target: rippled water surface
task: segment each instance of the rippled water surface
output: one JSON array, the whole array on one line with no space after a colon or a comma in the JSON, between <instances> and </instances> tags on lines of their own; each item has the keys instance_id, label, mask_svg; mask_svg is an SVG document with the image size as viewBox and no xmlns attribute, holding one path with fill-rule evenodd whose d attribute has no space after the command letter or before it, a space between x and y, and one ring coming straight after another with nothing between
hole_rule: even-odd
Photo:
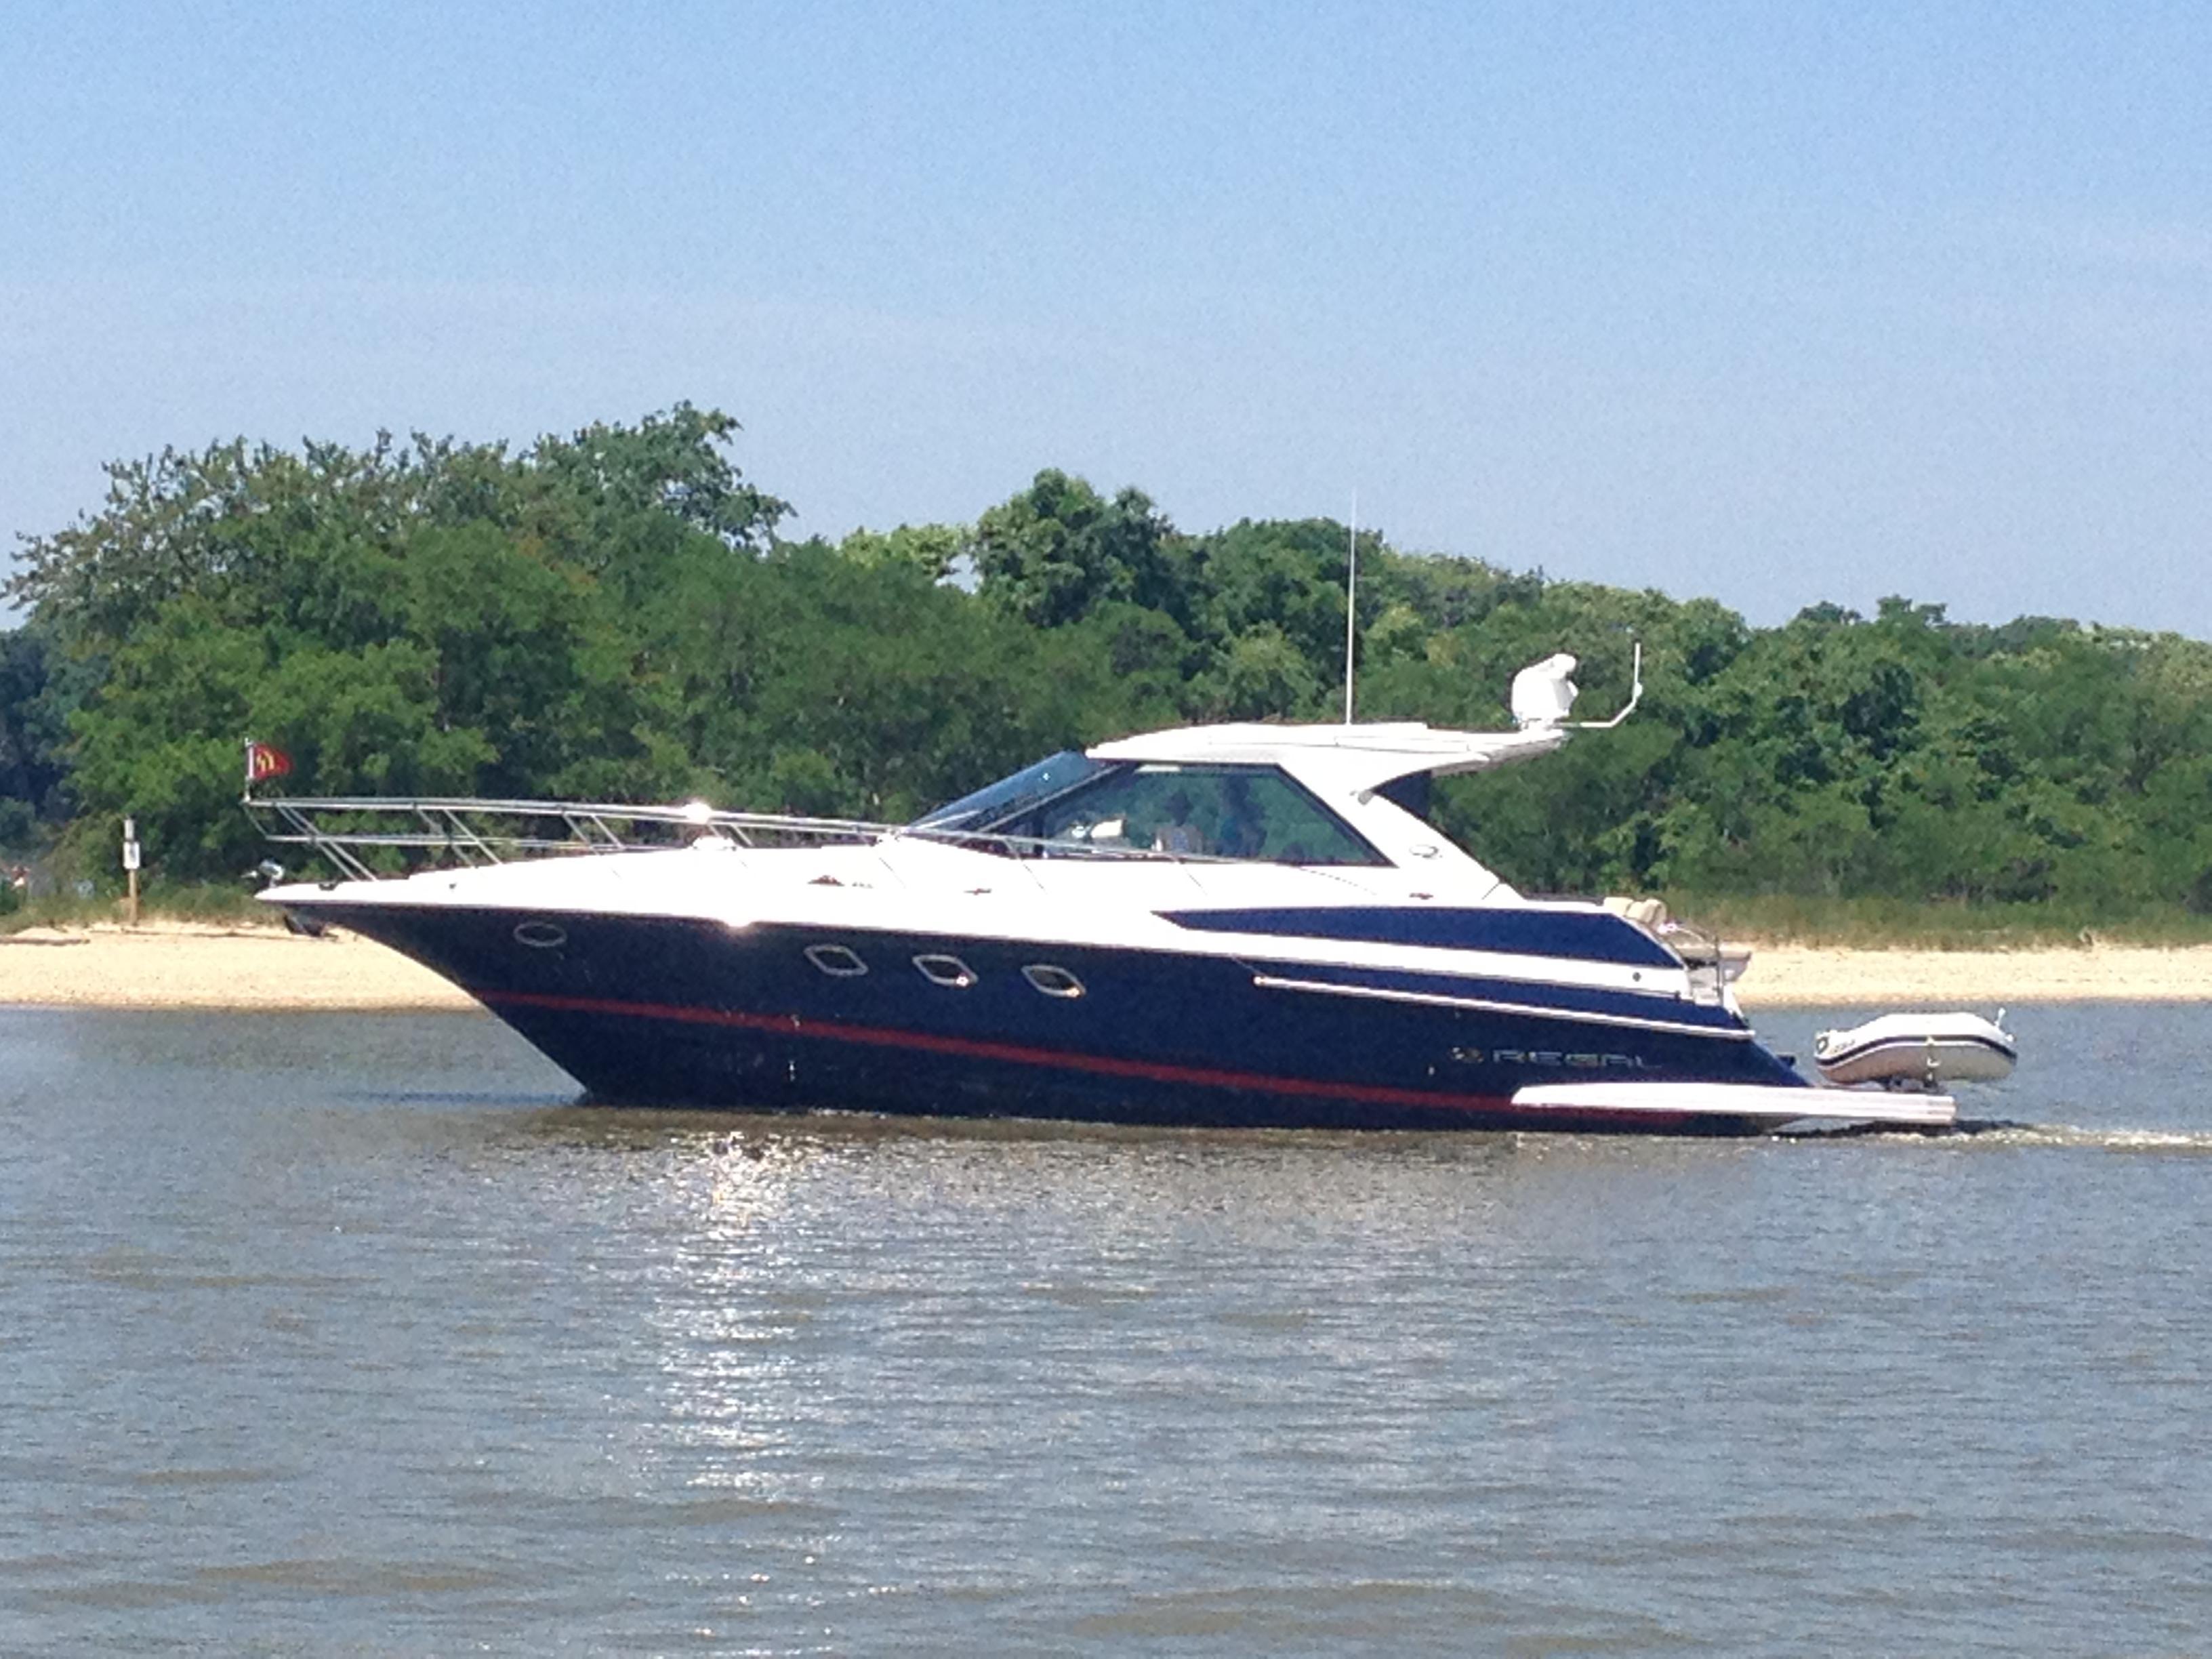
<instances>
[{"instance_id":1,"label":"rippled water surface","mask_svg":"<svg viewBox=\"0 0 2212 1659\"><path fill-rule=\"evenodd\" d=\"M2087 1006L2021 1011L2021 1074L1970 1099L1975 1133L1735 1141L1168 1133L601 1112L496 1024L478 1018L0 1013L0 1650L259 1652L1060 1650L2201 1654L2212 1646L2212 1008ZM1785 1049L1830 1019L1768 1021Z\"/></svg>"}]
</instances>

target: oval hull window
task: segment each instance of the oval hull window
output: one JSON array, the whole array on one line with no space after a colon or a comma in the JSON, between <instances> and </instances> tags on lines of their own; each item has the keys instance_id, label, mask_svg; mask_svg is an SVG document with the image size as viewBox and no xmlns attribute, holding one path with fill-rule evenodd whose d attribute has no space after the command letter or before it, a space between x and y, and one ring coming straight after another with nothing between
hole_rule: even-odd
<instances>
[{"instance_id":1,"label":"oval hull window","mask_svg":"<svg viewBox=\"0 0 2212 1659\"><path fill-rule=\"evenodd\" d=\"M858 977L868 972L867 965L856 953L843 945L832 944L817 944L805 948L805 954L809 962L823 973L833 977L846 978Z\"/></svg>"},{"instance_id":2,"label":"oval hull window","mask_svg":"<svg viewBox=\"0 0 2212 1659\"><path fill-rule=\"evenodd\" d=\"M519 924L514 930L514 937L517 942L526 946L537 949L556 949L565 944L567 938L565 930L555 923L541 921L532 921Z\"/></svg>"},{"instance_id":3,"label":"oval hull window","mask_svg":"<svg viewBox=\"0 0 2212 1659\"><path fill-rule=\"evenodd\" d=\"M1022 969L1024 976L1035 989L1046 995L1065 999L1079 998L1085 994L1085 986L1070 970L1053 964L1030 964Z\"/></svg>"},{"instance_id":4,"label":"oval hull window","mask_svg":"<svg viewBox=\"0 0 2212 1659\"><path fill-rule=\"evenodd\" d=\"M950 988L967 988L975 983L977 976L962 959L953 956L940 954L923 954L913 957L914 966L933 983Z\"/></svg>"}]
</instances>

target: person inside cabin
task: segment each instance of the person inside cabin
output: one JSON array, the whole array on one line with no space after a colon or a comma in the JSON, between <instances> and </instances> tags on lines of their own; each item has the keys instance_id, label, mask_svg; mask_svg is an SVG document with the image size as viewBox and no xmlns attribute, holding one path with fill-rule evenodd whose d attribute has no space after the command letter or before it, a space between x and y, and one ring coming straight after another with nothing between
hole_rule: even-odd
<instances>
[{"instance_id":1,"label":"person inside cabin","mask_svg":"<svg viewBox=\"0 0 2212 1659\"><path fill-rule=\"evenodd\" d=\"M1180 855L1197 855L1204 853L1203 838L1196 824L1191 822L1191 804L1188 793L1179 787L1169 794L1163 805L1164 819L1156 830L1152 842L1152 851Z\"/></svg>"},{"instance_id":2,"label":"person inside cabin","mask_svg":"<svg viewBox=\"0 0 2212 1659\"><path fill-rule=\"evenodd\" d=\"M1267 823L1263 812L1255 801L1250 781L1243 775L1231 772L1222 781L1222 812L1218 827L1215 851L1223 857L1248 860L1260 855L1267 840Z\"/></svg>"}]
</instances>

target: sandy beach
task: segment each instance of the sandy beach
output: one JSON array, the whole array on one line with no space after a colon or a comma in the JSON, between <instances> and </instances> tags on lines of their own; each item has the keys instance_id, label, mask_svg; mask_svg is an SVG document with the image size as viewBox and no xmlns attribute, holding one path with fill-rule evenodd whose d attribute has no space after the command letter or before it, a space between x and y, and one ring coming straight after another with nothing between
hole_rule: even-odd
<instances>
[{"instance_id":1,"label":"sandy beach","mask_svg":"<svg viewBox=\"0 0 2212 1659\"><path fill-rule=\"evenodd\" d=\"M479 1010L479 1005L437 975L387 948L356 936L335 934L316 939L272 928L220 928L168 924L131 930L104 927L84 930L32 929L0 938L0 1006L238 1010Z\"/></svg>"},{"instance_id":2,"label":"sandy beach","mask_svg":"<svg viewBox=\"0 0 2212 1659\"><path fill-rule=\"evenodd\" d=\"M33 930L0 937L0 1006L191 1009L473 1011L478 1005L432 973L381 945L347 934L311 939L274 929L163 924L138 929ZM1975 1008L2069 1000L2193 1000L2212 997L2212 946L2167 949L2109 945L2021 951L1846 950L1784 945L1759 945L1739 989L1747 1008L1836 1005Z\"/></svg>"}]
</instances>

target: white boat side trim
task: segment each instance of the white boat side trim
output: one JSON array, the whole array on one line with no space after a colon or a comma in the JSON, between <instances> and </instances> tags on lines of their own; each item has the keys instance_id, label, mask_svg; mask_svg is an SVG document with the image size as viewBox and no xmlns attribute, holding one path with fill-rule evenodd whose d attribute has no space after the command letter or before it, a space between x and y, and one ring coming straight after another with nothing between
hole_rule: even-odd
<instances>
[{"instance_id":1,"label":"white boat side trim","mask_svg":"<svg viewBox=\"0 0 2212 1659\"><path fill-rule=\"evenodd\" d=\"M1944 1095L1696 1082L1620 1081L1528 1085L1515 1093L1512 1104L1519 1108L1711 1115L1764 1120L1776 1125L1806 1120L1842 1123L1888 1123L1914 1127L1948 1127L1956 1121L1956 1099Z\"/></svg>"},{"instance_id":2,"label":"white boat side trim","mask_svg":"<svg viewBox=\"0 0 2212 1659\"><path fill-rule=\"evenodd\" d=\"M1534 1004L1454 996L1376 987L1356 986L1255 974L1252 981L1255 988L1291 991L1515 1015L1554 1018L1584 1023L1735 1041L1749 1041L1754 1034L1748 1027L1720 1027Z\"/></svg>"},{"instance_id":3,"label":"white boat side trim","mask_svg":"<svg viewBox=\"0 0 2212 1659\"><path fill-rule=\"evenodd\" d=\"M1212 953L1280 963L1419 973L1458 978L1485 977L1537 986L1599 990L1649 997L1659 1004L1687 1000L1688 978L1685 969L1596 963L1574 958L1284 935L1249 935L1225 933L1203 935L1215 943Z\"/></svg>"}]
</instances>

